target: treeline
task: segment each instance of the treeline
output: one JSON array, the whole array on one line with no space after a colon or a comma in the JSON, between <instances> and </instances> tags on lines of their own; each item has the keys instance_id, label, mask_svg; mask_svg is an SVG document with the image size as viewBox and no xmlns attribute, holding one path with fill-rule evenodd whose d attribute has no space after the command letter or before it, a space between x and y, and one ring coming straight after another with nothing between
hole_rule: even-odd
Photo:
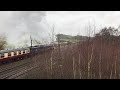
<instances>
[{"instance_id":1,"label":"treeline","mask_svg":"<svg viewBox=\"0 0 120 90\"><path fill-rule=\"evenodd\" d=\"M114 45L120 45L120 34L119 30L114 28L115 27L107 27L109 28L106 27L102 29L99 33L95 34L95 35L94 39L97 40L101 40L103 43L103 41L107 43L110 43Z\"/></svg>"},{"instance_id":2,"label":"treeline","mask_svg":"<svg viewBox=\"0 0 120 90\"><path fill-rule=\"evenodd\" d=\"M74 41L72 42L77 41L85 41L91 39L89 40L94 39L101 40L101 39L107 42L113 42L118 44L119 42L120 44L120 34L119 30L114 28L115 27L106 27L102 29L101 29L99 33L95 34L94 37L83 36L79 35L73 36L72 35L58 34L56 36L56 41L60 40L59 41L61 42L72 41L70 42Z\"/></svg>"},{"instance_id":3,"label":"treeline","mask_svg":"<svg viewBox=\"0 0 120 90\"><path fill-rule=\"evenodd\" d=\"M75 36L62 34L57 34L56 37L56 41L60 40L58 41L63 42L67 42L68 41L72 42L79 41L83 41L87 40L88 37L87 36L83 36L77 35Z\"/></svg>"},{"instance_id":4,"label":"treeline","mask_svg":"<svg viewBox=\"0 0 120 90\"><path fill-rule=\"evenodd\" d=\"M81 76L82 78L103 79L116 79L120 78L120 60L119 62L120 56L120 39L119 30L112 27L106 27L102 29L101 29L99 33L95 34L96 35L92 38L90 38L86 41L80 44L78 44L78 48L77 46L75 52L77 52L78 56L80 55L79 60L81 60L80 63ZM78 62L77 58L76 61L77 62Z\"/></svg>"}]
</instances>

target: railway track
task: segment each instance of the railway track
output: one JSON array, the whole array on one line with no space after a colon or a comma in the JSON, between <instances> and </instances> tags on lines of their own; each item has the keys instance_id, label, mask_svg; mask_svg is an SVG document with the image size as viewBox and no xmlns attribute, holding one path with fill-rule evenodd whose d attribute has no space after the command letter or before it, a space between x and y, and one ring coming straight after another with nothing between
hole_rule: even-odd
<instances>
[{"instance_id":1,"label":"railway track","mask_svg":"<svg viewBox=\"0 0 120 90\"><path fill-rule=\"evenodd\" d=\"M32 62L30 61L28 62L14 66L13 67L11 66L5 68L0 70L0 76L1 74L1 73L5 72L9 70L13 70L12 69L20 67L27 64L28 63Z\"/></svg>"},{"instance_id":2,"label":"railway track","mask_svg":"<svg viewBox=\"0 0 120 90\"><path fill-rule=\"evenodd\" d=\"M30 71L39 67L39 65L35 65L37 66L28 67L30 68L23 70L18 73L16 73L6 78L7 79L15 79L20 76L24 74L29 72Z\"/></svg>"},{"instance_id":3,"label":"railway track","mask_svg":"<svg viewBox=\"0 0 120 90\"><path fill-rule=\"evenodd\" d=\"M26 63L16 67L5 70L2 72L0 72L0 79L14 79L14 78L24 74L33 69L38 67L39 65L39 64L40 63L36 62L37 64L36 65L32 63L34 62L28 62L30 63Z\"/></svg>"},{"instance_id":4,"label":"railway track","mask_svg":"<svg viewBox=\"0 0 120 90\"><path fill-rule=\"evenodd\" d=\"M31 62L27 62L27 63L14 67L7 69L4 70L0 72L0 79L4 79L10 76L14 73L16 72L16 73L20 71L18 70L25 69L25 67L29 65Z\"/></svg>"},{"instance_id":5,"label":"railway track","mask_svg":"<svg viewBox=\"0 0 120 90\"><path fill-rule=\"evenodd\" d=\"M39 63L39 60L38 61L37 60L35 61L33 60L33 58L31 58L28 61L27 60L22 61L21 63L19 62L19 63L15 63L15 65L14 66L12 66L13 64L10 65L10 66L6 65L5 66L0 68L0 79L9 79L9 78L13 78L17 76L20 76L21 74L23 74L31 70L36 67L36 65L38 66ZM33 57L36 58L37 56ZM35 65L35 64L37 64Z\"/></svg>"},{"instance_id":6,"label":"railway track","mask_svg":"<svg viewBox=\"0 0 120 90\"><path fill-rule=\"evenodd\" d=\"M12 67L7 66L9 67L7 67L2 69L0 67L0 79L16 79L17 77L21 77L20 76L25 74L26 73L30 72L30 71L39 67L40 67L40 61L36 59L39 57L35 56L33 60L32 59L27 61L28 62L24 62L24 61L20 64L19 62L19 65L16 65Z\"/></svg>"}]
</instances>

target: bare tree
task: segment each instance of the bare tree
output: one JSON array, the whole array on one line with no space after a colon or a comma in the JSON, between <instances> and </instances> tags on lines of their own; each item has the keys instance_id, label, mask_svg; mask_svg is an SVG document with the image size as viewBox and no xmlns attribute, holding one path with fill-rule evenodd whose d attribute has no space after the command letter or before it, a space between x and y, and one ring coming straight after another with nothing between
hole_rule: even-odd
<instances>
[{"instance_id":1,"label":"bare tree","mask_svg":"<svg viewBox=\"0 0 120 90\"><path fill-rule=\"evenodd\" d=\"M6 34L1 34L0 37L0 50L6 49L5 48L7 44L7 39L5 35Z\"/></svg>"},{"instance_id":2,"label":"bare tree","mask_svg":"<svg viewBox=\"0 0 120 90\"><path fill-rule=\"evenodd\" d=\"M55 26L54 23L52 27L47 23L49 27L50 31L50 33L48 33L50 39L50 43L54 46L54 39L55 35L54 30L55 30ZM52 79L53 76L53 55L54 51L52 50L51 54L50 63L50 73ZM47 64L47 61L46 62ZM48 66L47 65L47 67L48 67Z\"/></svg>"},{"instance_id":3,"label":"bare tree","mask_svg":"<svg viewBox=\"0 0 120 90\"><path fill-rule=\"evenodd\" d=\"M88 48L87 46L88 50L88 78L90 78L90 71L91 65L93 54L93 46L92 48L92 52L90 56L90 53L89 48L90 44L90 40L91 32L91 27L89 22L88 29L88 38L89 36L88 41Z\"/></svg>"}]
</instances>

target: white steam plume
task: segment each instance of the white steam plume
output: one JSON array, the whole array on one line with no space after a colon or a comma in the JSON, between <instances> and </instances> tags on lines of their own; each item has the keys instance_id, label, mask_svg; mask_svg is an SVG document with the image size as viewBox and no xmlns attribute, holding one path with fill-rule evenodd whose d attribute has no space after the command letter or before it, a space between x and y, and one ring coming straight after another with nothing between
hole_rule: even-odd
<instances>
[{"instance_id":1,"label":"white steam plume","mask_svg":"<svg viewBox=\"0 0 120 90\"><path fill-rule=\"evenodd\" d=\"M2 32L6 32L7 38L8 36L8 41L10 44L14 44L16 47L21 46L25 43L23 42L26 41L30 46L30 33L32 37L38 39L39 41L45 39L47 36L47 29L48 29L46 24L43 22L45 22L44 20L46 19L44 19L46 15L46 12L44 11L14 11L10 12L10 11L8 12L4 12L6 16L5 17L3 20L3 23L0 28L4 29L2 31Z\"/></svg>"}]
</instances>

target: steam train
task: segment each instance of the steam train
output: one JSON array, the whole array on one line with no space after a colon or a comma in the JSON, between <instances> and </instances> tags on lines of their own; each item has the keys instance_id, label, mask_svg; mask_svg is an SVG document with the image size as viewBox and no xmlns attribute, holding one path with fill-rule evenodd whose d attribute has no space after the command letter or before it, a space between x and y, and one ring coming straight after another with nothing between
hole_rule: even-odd
<instances>
[{"instance_id":1,"label":"steam train","mask_svg":"<svg viewBox=\"0 0 120 90\"><path fill-rule=\"evenodd\" d=\"M53 48L54 50L53 45L37 45L35 46L24 48L9 50L1 50L0 53L0 64L2 64L13 61L22 60L26 58L32 57L38 54L45 52L47 50L53 50Z\"/></svg>"}]
</instances>

